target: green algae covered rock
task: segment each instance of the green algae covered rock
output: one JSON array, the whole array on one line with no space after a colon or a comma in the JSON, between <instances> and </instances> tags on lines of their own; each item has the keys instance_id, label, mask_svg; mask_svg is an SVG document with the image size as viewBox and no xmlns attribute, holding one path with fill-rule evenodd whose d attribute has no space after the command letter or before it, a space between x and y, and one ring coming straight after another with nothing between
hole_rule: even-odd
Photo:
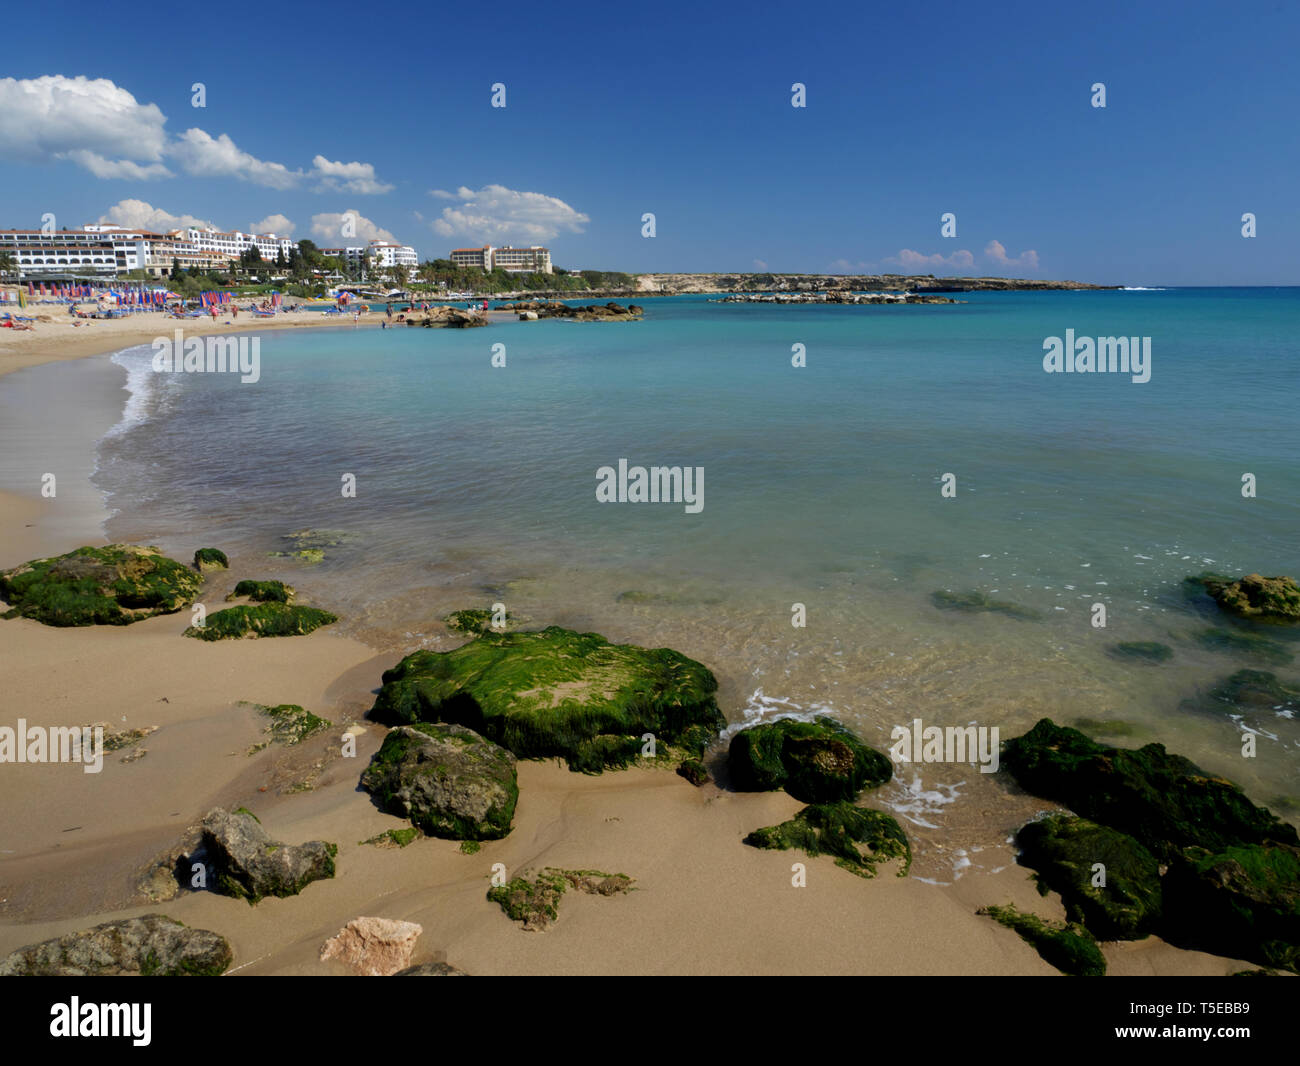
<instances>
[{"instance_id":1,"label":"green algae covered rock","mask_svg":"<svg viewBox=\"0 0 1300 1066\"><path fill-rule=\"evenodd\" d=\"M892 765L887 756L867 746L844 726L830 717L821 716L812 722L783 719L745 729L733 737L727 756L732 785L741 791L768 791L782 788L805 803L820 803L838 800L853 801L864 788L885 783L892 777Z\"/></svg>"},{"instance_id":2,"label":"green algae covered rock","mask_svg":"<svg viewBox=\"0 0 1300 1066\"><path fill-rule=\"evenodd\" d=\"M177 612L192 603L203 583L201 575L180 562L164 556L157 548L115 543L104 547L83 547L61 556L36 560L0 572L0 596L12 607L3 617L27 617L51 626L126 625L154 615Z\"/></svg>"},{"instance_id":3,"label":"green algae covered rock","mask_svg":"<svg viewBox=\"0 0 1300 1066\"><path fill-rule=\"evenodd\" d=\"M1281 844L1230 846L1215 853L1203 848L1189 848L1170 865L1164 884L1169 939L1200 949L1300 972L1300 848Z\"/></svg>"},{"instance_id":4,"label":"green algae covered rock","mask_svg":"<svg viewBox=\"0 0 1300 1066\"><path fill-rule=\"evenodd\" d=\"M224 894L244 899L253 905L268 896L284 897L296 895L313 880L335 877L336 844L317 840L298 845L289 845L273 840L251 812L239 807L233 811L213 809L203 819L201 840L205 863L214 877L216 889Z\"/></svg>"},{"instance_id":5,"label":"green algae covered rock","mask_svg":"<svg viewBox=\"0 0 1300 1066\"><path fill-rule=\"evenodd\" d=\"M1206 847L1214 851L1233 845L1276 843L1300 845L1295 828L1280 821L1267 809L1255 806L1235 783L1208 774L1185 757L1170 754L1157 742L1135 750L1101 746L1079 731L1042 719L1028 732L1004 745L1003 766L1029 793L1059 802L1082 816L1132 836L1165 863L1190 846Z\"/></svg>"},{"instance_id":6,"label":"green algae covered rock","mask_svg":"<svg viewBox=\"0 0 1300 1066\"><path fill-rule=\"evenodd\" d=\"M1033 947L1044 960L1064 973L1073 976L1104 976L1106 971L1105 960L1095 939L1088 930L1074 923L1068 923L1063 926L1047 922L1035 915L1021 913L1013 905L984 907L977 913L989 916L1002 925L1012 930Z\"/></svg>"},{"instance_id":7,"label":"green algae covered rock","mask_svg":"<svg viewBox=\"0 0 1300 1066\"><path fill-rule=\"evenodd\" d=\"M895 859L903 860L898 876L906 876L910 868L911 856L910 845L903 830L892 816L876 810L858 807L844 801L806 806L791 819L776 826L755 830L744 839L744 844L763 849L799 849L811 856L832 855L837 865L865 878L875 877L875 864Z\"/></svg>"},{"instance_id":8,"label":"green algae covered rock","mask_svg":"<svg viewBox=\"0 0 1300 1066\"><path fill-rule=\"evenodd\" d=\"M938 609L974 613L998 613L1021 620L1036 620L1041 618L1040 613L1012 602L992 599L986 592L974 590L959 594L948 590L939 590L932 594L931 601Z\"/></svg>"},{"instance_id":9,"label":"green algae covered rock","mask_svg":"<svg viewBox=\"0 0 1300 1066\"><path fill-rule=\"evenodd\" d=\"M623 874L610 874L593 870L567 870L547 867L530 878L520 875L506 884L492 887L486 895L489 901L498 903L509 918L522 923L525 931L543 931L557 920L559 901L568 889L606 897L628 892L635 881Z\"/></svg>"},{"instance_id":10,"label":"green algae covered rock","mask_svg":"<svg viewBox=\"0 0 1300 1066\"><path fill-rule=\"evenodd\" d=\"M653 734L659 747L677 747L696 757L726 723L715 702L716 680L708 668L672 650L613 644L598 635L551 627L539 632L485 633L462 647L446 653L417 651L383 674L383 685L369 716L394 726L422 721L460 723L522 758L565 757L571 770L593 773L630 764L641 754L644 734Z\"/></svg>"},{"instance_id":11,"label":"green algae covered rock","mask_svg":"<svg viewBox=\"0 0 1300 1066\"><path fill-rule=\"evenodd\" d=\"M1223 611L1235 616L1264 622L1291 624L1300 623L1300 586L1289 576L1265 577L1258 574L1249 574L1237 579L1208 574L1186 579L1192 586L1201 585Z\"/></svg>"},{"instance_id":12,"label":"green algae covered rock","mask_svg":"<svg viewBox=\"0 0 1300 1066\"><path fill-rule=\"evenodd\" d=\"M209 641L250 637L275 637L307 634L320 627L337 621L338 617L330 612L311 607L270 602L254 605L242 605L224 609L207 616L205 625L188 627L183 635Z\"/></svg>"},{"instance_id":13,"label":"green algae covered rock","mask_svg":"<svg viewBox=\"0 0 1300 1066\"><path fill-rule=\"evenodd\" d=\"M109 922L20 949L0 960L0 976L98 976L121 975L160 976L219 976L232 962L232 950L227 940L215 932L187 927L179 921L160 914L147 915Z\"/></svg>"},{"instance_id":14,"label":"green algae covered rock","mask_svg":"<svg viewBox=\"0 0 1300 1066\"><path fill-rule=\"evenodd\" d=\"M689 759L681 762L675 771L693 785L700 786L704 784L710 779L707 768L701 760L695 759Z\"/></svg>"},{"instance_id":15,"label":"green algae covered rock","mask_svg":"<svg viewBox=\"0 0 1300 1066\"><path fill-rule=\"evenodd\" d=\"M1249 629L1209 628L1195 635L1196 642L1208 650L1247 657L1266 664L1283 665L1292 662L1295 654L1282 644Z\"/></svg>"},{"instance_id":16,"label":"green algae covered rock","mask_svg":"<svg viewBox=\"0 0 1300 1066\"><path fill-rule=\"evenodd\" d=\"M1118 643L1108 648L1108 653L1114 658L1155 664L1166 662L1173 658L1173 649L1162 643L1154 641L1135 641Z\"/></svg>"},{"instance_id":17,"label":"green algae covered rock","mask_svg":"<svg viewBox=\"0 0 1300 1066\"><path fill-rule=\"evenodd\" d=\"M362 787L374 794L386 812L409 818L413 826L431 836L463 840L493 840L509 834L518 794L514 755L462 725L443 723L417 723L392 729L361 778Z\"/></svg>"},{"instance_id":18,"label":"green algae covered rock","mask_svg":"<svg viewBox=\"0 0 1300 1066\"><path fill-rule=\"evenodd\" d=\"M267 602L290 603L294 596L296 589L277 580L253 580L245 579L238 582L233 592L227 597L227 601L243 597L259 602Z\"/></svg>"},{"instance_id":19,"label":"green algae covered rock","mask_svg":"<svg viewBox=\"0 0 1300 1066\"><path fill-rule=\"evenodd\" d=\"M202 548L195 551L193 563L195 569L201 572L210 569L227 569L229 565L226 555L218 549L212 548Z\"/></svg>"},{"instance_id":20,"label":"green algae covered rock","mask_svg":"<svg viewBox=\"0 0 1300 1066\"><path fill-rule=\"evenodd\" d=\"M444 619L444 623L451 629L455 631L470 634L480 634L492 629L493 611L485 609L464 609L453 612ZM507 624L513 619L509 612L505 612L505 620Z\"/></svg>"},{"instance_id":21,"label":"green algae covered rock","mask_svg":"<svg viewBox=\"0 0 1300 1066\"><path fill-rule=\"evenodd\" d=\"M254 750L260 750L271 743L292 746L329 727L331 722L308 711L299 705L288 704L272 706L253 704L261 713L271 720L269 725L262 731L270 738L266 742L255 746Z\"/></svg>"},{"instance_id":22,"label":"green algae covered rock","mask_svg":"<svg viewBox=\"0 0 1300 1066\"><path fill-rule=\"evenodd\" d=\"M1059 892L1070 920L1083 925L1102 940L1139 939L1151 933L1162 916L1162 894L1159 863L1153 855L1132 837L1082 818L1055 816L1025 825L1016 836L1021 850L1020 863L1037 871L1041 888Z\"/></svg>"}]
</instances>

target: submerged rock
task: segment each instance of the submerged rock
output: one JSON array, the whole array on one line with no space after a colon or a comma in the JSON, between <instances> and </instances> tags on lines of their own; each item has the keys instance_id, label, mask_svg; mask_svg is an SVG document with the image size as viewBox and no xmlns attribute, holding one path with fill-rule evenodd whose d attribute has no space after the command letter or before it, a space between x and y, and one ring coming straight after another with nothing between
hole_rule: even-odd
<instances>
[{"instance_id":1,"label":"submerged rock","mask_svg":"<svg viewBox=\"0 0 1300 1066\"><path fill-rule=\"evenodd\" d=\"M243 597L259 602L269 602L290 603L295 594L295 588L277 580L250 580L246 579L238 582L233 592L227 596L227 601Z\"/></svg>"},{"instance_id":2,"label":"submerged rock","mask_svg":"<svg viewBox=\"0 0 1300 1066\"><path fill-rule=\"evenodd\" d=\"M451 629L455 631L470 634L480 634L492 629L493 611L485 609L462 609L454 612L444 618L444 623ZM505 618L507 625L512 619L512 615L506 611Z\"/></svg>"},{"instance_id":3,"label":"submerged rock","mask_svg":"<svg viewBox=\"0 0 1300 1066\"><path fill-rule=\"evenodd\" d=\"M224 972L232 960L232 950L225 938L212 931L190 928L178 921L160 914L149 914L142 917L113 921L20 949L0 960L0 976L91 976L114 975L169 976L216 976Z\"/></svg>"},{"instance_id":4,"label":"submerged rock","mask_svg":"<svg viewBox=\"0 0 1300 1066\"><path fill-rule=\"evenodd\" d=\"M203 548L196 550L193 563L195 569L201 572L210 569L227 569L229 565L226 555L220 550L213 548Z\"/></svg>"},{"instance_id":5,"label":"submerged rock","mask_svg":"<svg viewBox=\"0 0 1300 1066\"><path fill-rule=\"evenodd\" d=\"M944 590L933 592L931 598L933 605L942 610L954 610L966 612L987 612L1000 613L1021 620L1036 620L1042 617L1039 612L1010 602L991 599L988 594L980 591L971 591L959 594Z\"/></svg>"},{"instance_id":6,"label":"submerged rock","mask_svg":"<svg viewBox=\"0 0 1300 1066\"><path fill-rule=\"evenodd\" d=\"M910 868L911 858L910 844L903 830L892 816L876 810L857 807L847 801L806 806L791 819L776 826L758 829L746 836L743 843L757 848L770 849L799 849L814 857L824 854L833 855L837 865L866 878L875 877L875 864L895 859L903 861L897 876L906 876Z\"/></svg>"},{"instance_id":7,"label":"submerged rock","mask_svg":"<svg viewBox=\"0 0 1300 1066\"><path fill-rule=\"evenodd\" d=\"M1120 642L1111 646L1107 649L1111 656L1118 659L1133 660L1151 663L1161 663L1166 662L1173 658L1173 649L1162 643L1154 641Z\"/></svg>"},{"instance_id":8,"label":"submerged rock","mask_svg":"<svg viewBox=\"0 0 1300 1066\"><path fill-rule=\"evenodd\" d=\"M1171 864L1165 879L1165 897L1170 939L1197 948L1300 972L1300 848L1278 844L1227 847L1215 853L1203 848L1189 848Z\"/></svg>"},{"instance_id":9,"label":"submerged rock","mask_svg":"<svg viewBox=\"0 0 1300 1066\"><path fill-rule=\"evenodd\" d=\"M423 931L422 925L410 922L376 917L360 917L350 921L336 935L325 942L320 953L320 962L337 959L358 976L386 976L395 975L409 967L417 939Z\"/></svg>"},{"instance_id":10,"label":"submerged rock","mask_svg":"<svg viewBox=\"0 0 1300 1066\"><path fill-rule=\"evenodd\" d=\"M241 808L231 812L216 808L207 814L202 824L202 849L216 888L224 894L244 899L253 905L266 896L286 897L298 894L306 885L315 880L334 877L337 845L321 841L312 841L299 845L288 845L272 840L253 814Z\"/></svg>"},{"instance_id":11,"label":"submerged rock","mask_svg":"<svg viewBox=\"0 0 1300 1066\"><path fill-rule=\"evenodd\" d=\"M1292 662L1294 654L1283 645L1248 629L1211 628L1196 634L1196 640L1201 646L1213 651L1244 656L1274 665L1282 665Z\"/></svg>"},{"instance_id":12,"label":"submerged rock","mask_svg":"<svg viewBox=\"0 0 1300 1066\"><path fill-rule=\"evenodd\" d=\"M1159 863L1153 855L1131 836L1079 817L1055 816L1023 826L1016 838L1022 851L1019 862L1037 871L1041 887L1060 893L1070 921L1082 924L1100 940L1139 939L1154 930L1162 915L1162 895Z\"/></svg>"},{"instance_id":13,"label":"submerged rock","mask_svg":"<svg viewBox=\"0 0 1300 1066\"><path fill-rule=\"evenodd\" d=\"M318 608L274 602L252 605L241 605L223 609L208 615L203 626L189 626L183 635L209 641L250 637L275 637L307 634L322 626L338 622L338 616Z\"/></svg>"},{"instance_id":14,"label":"submerged rock","mask_svg":"<svg viewBox=\"0 0 1300 1066\"><path fill-rule=\"evenodd\" d=\"M557 919L559 900L568 889L604 896L626 893L633 886L634 880L622 874L609 874L592 870L566 870L547 867L530 879L525 876L516 877L505 885L492 887L486 896L490 901L498 903L509 918L521 922L525 931L544 931Z\"/></svg>"},{"instance_id":15,"label":"submerged rock","mask_svg":"<svg viewBox=\"0 0 1300 1066\"><path fill-rule=\"evenodd\" d=\"M12 607L3 617L26 617L52 626L79 626L101 624L126 625L155 615L176 612L191 604L202 586L203 577L184 564L162 555L157 548L115 543L104 547L83 547L61 556L36 560L0 572L0 596Z\"/></svg>"},{"instance_id":16,"label":"submerged rock","mask_svg":"<svg viewBox=\"0 0 1300 1066\"><path fill-rule=\"evenodd\" d=\"M1021 913L1013 905L984 907L977 912L992 918L1000 924L1012 930L1033 947L1044 960L1064 973L1074 976L1104 976L1106 971L1105 960L1095 939L1085 928L1070 922L1063 926L1048 922L1034 915Z\"/></svg>"},{"instance_id":17,"label":"submerged rock","mask_svg":"<svg viewBox=\"0 0 1300 1066\"><path fill-rule=\"evenodd\" d=\"M726 723L715 702L716 680L706 667L673 650L612 644L599 635L552 627L539 632L485 633L462 647L446 653L417 651L383 674L383 686L370 713L373 719L390 724L445 721L462 724L523 758L564 757L571 770L589 772L628 765L641 754L644 734L653 734L660 748L679 748L696 757Z\"/></svg>"},{"instance_id":18,"label":"submerged rock","mask_svg":"<svg viewBox=\"0 0 1300 1066\"><path fill-rule=\"evenodd\" d=\"M812 722L784 719L745 729L732 738L728 755L728 766L733 787L743 791L765 791L783 788L791 795L807 803L819 803L837 800L853 801L866 786L874 787L889 781L892 775L892 765L887 756L867 746L843 725L831 718L823 716Z\"/></svg>"},{"instance_id":19,"label":"submerged rock","mask_svg":"<svg viewBox=\"0 0 1300 1066\"><path fill-rule=\"evenodd\" d=\"M514 755L464 726L447 723L417 723L392 729L361 778L362 787L374 794L385 811L408 818L414 826L431 836L465 840L494 840L509 834L518 794Z\"/></svg>"},{"instance_id":20,"label":"submerged rock","mask_svg":"<svg viewBox=\"0 0 1300 1066\"><path fill-rule=\"evenodd\" d=\"M1004 744L1003 765L1028 792L1060 803L1086 818L1129 834L1166 863L1190 845L1218 850L1231 845L1277 843L1300 845L1295 828L1281 821L1265 808L1255 806L1235 783L1208 774L1185 757L1170 754L1157 742L1135 750L1101 746L1079 731L1042 719L1027 733Z\"/></svg>"},{"instance_id":21,"label":"submerged rock","mask_svg":"<svg viewBox=\"0 0 1300 1066\"><path fill-rule=\"evenodd\" d=\"M1204 574L1187 581L1202 586L1222 610L1239 617L1265 622L1286 623L1300 623L1300 586L1289 576L1265 577L1258 574L1249 574L1239 579L1234 579L1217 575Z\"/></svg>"}]
</instances>

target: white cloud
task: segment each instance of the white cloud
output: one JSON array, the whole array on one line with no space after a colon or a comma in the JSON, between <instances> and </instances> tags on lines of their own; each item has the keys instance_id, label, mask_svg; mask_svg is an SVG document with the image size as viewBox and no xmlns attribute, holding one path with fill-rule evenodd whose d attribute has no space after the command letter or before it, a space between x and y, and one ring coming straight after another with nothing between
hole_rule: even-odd
<instances>
[{"instance_id":1,"label":"white cloud","mask_svg":"<svg viewBox=\"0 0 1300 1066\"><path fill-rule=\"evenodd\" d=\"M291 236L295 227L294 223L282 214L272 214L257 222L250 223L250 231L261 235L271 233L284 237Z\"/></svg>"},{"instance_id":2,"label":"white cloud","mask_svg":"<svg viewBox=\"0 0 1300 1066\"><path fill-rule=\"evenodd\" d=\"M396 238L391 232L378 226L373 222L361 215L359 211L353 209L342 213L323 213L312 216L311 234L313 238L329 247L359 244L375 239L395 242ZM345 235L343 226L350 219L349 233Z\"/></svg>"},{"instance_id":3,"label":"white cloud","mask_svg":"<svg viewBox=\"0 0 1300 1066\"><path fill-rule=\"evenodd\" d=\"M897 265L908 271L919 271L924 267L959 270L968 270L974 266L974 255L968 250L957 250L947 256L937 253L926 255L910 249L903 249L895 256L886 258L885 262Z\"/></svg>"},{"instance_id":4,"label":"white cloud","mask_svg":"<svg viewBox=\"0 0 1300 1066\"><path fill-rule=\"evenodd\" d=\"M828 272L832 274L847 274L864 273L869 271L871 265L865 262L860 261L855 264L843 258L836 260L829 265Z\"/></svg>"},{"instance_id":5,"label":"white cloud","mask_svg":"<svg viewBox=\"0 0 1300 1066\"><path fill-rule=\"evenodd\" d=\"M137 199L124 199L109 208L107 212L98 219L99 223L111 223L132 229L138 228L161 232L192 226L207 228L211 223L191 215L173 215L144 201Z\"/></svg>"},{"instance_id":6,"label":"white cloud","mask_svg":"<svg viewBox=\"0 0 1300 1066\"><path fill-rule=\"evenodd\" d=\"M1038 253L1034 250L1026 250L1013 259L1008 257L1004 246L998 240L991 240L984 250L984 255L999 266L1009 268L1036 270L1039 266Z\"/></svg>"},{"instance_id":7,"label":"white cloud","mask_svg":"<svg viewBox=\"0 0 1300 1066\"><path fill-rule=\"evenodd\" d=\"M302 171L291 171L282 164L260 160L238 148L228 135L222 134L215 139L201 128L191 128L179 137L168 149L169 154L176 158L188 174L201 177L231 177L282 190L295 186L303 177Z\"/></svg>"},{"instance_id":8,"label":"white cloud","mask_svg":"<svg viewBox=\"0 0 1300 1066\"><path fill-rule=\"evenodd\" d=\"M432 224L433 231L443 237L463 236L475 240L493 243L515 240L527 243L549 241L562 232L581 233L589 217L557 198L538 193L513 190L493 183L476 191L462 185L454 195L441 190L430 190L436 198L460 200L459 205L446 207Z\"/></svg>"},{"instance_id":9,"label":"white cloud","mask_svg":"<svg viewBox=\"0 0 1300 1066\"><path fill-rule=\"evenodd\" d=\"M33 79L0 78L0 153L7 159L33 163L67 158L99 177L144 179L171 176L162 160L166 147L165 116L155 104L140 104L131 93L109 80L49 75Z\"/></svg>"},{"instance_id":10,"label":"white cloud","mask_svg":"<svg viewBox=\"0 0 1300 1066\"><path fill-rule=\"evenodd\" d=\"M396 186L377 180L374 165L356 161L348 163L331 161L318 154L313 159L312 177L319 179L317 191L339 191L366 195L387 193Z\"/></svg>"},{"instance_id":11,"label":"white cloud","mask_svg":"<svg viewBox=\"0 0 1300 1066\"><path fill-rule=\"evenodd\" d=\"M753 261L753 266L759 270L764 271L768 270L768 265L766 261L756 258Z\"/></svg>"}]
</instances>

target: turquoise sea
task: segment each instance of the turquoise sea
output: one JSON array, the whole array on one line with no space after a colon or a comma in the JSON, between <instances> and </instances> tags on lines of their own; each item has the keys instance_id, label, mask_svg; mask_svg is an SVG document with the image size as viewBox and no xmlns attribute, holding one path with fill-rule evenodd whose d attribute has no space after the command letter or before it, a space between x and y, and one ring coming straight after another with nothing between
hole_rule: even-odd
<instances>
[{"instance_id":1,"label":"turquoise sea","mask_svg":"<svg viewBox=\"0 0 1300 1066\"><path fill-rule=\"evenodd\" d=\"M242 576L289 579L304 596L343 615L346 629L389 650L452 646L437 620L454 608L503 602L521 620L594 629L613 639L677 647L715 670L728 719L832 711L883 748L894 724L998 725L1005 740L1043 716L1123 720L1135 731L1121 743L1165 742L1295 819L1300 801L1300 730L1289 705L1236 709L1210 696L1221 679L1245 667L1300 680L1297 637L1273 631L1263 652L1223 646L1238 631L1183 592L1183 577L1204 571L1300 574L1300 467L1295 407L1300 391L1300 289L1172 289L1149 291L963 294L964 304L876 307L719 304L702 297L644 298L645 320L633 323L505 322L474 330L352 328L262 334L260 381L245 385L234 375L152 373L149 348L118 354L131 390L124 419L99 445L97 484L108 494L113 539L152 541L182 557L208 543L226 549ZM947 880L1005 833L998 806L1013 800L972 767L943 765L899 775L890 802L920 830L947 834L933 877ZM1045 374L1042 342L1070 329L1078 336L1150 336L1153 372L1144 385L1118 374ZM598 502L596 471L619 463L704 468L704 506ZM269 556L302 527L339 533L319 565ZM1033 616L939 610L932 596L977 591L1024 608ZM1114 644L1157 640L1174 650L1165 664L1115 657ZM1243 729L1258 733L1258 756L1241 757ZM791 626L793 604L806 606L807 628ZM356 475L356 498L341 495L343 475ZM955 498L940 495L945 473L956 475ZM1256 476L1257 496L1242 497L1244 473ZM1106 628L1091 625L1095 603L1106 605ZM805 346L807 366L790 365L795 344ZM495 344L505 345L505 368L491 365Z\"/></svg>"}]
</instances>

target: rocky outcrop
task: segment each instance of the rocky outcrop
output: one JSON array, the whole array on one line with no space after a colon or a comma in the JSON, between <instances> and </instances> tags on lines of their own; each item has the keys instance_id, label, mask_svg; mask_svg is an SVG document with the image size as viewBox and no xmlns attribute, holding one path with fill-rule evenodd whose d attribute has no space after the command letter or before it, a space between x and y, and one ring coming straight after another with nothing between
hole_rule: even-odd
<instances>
[{"instance_id":1,"label":"rocky outcrop","mask_svg":"<svg viewBox=\"0 0 1300 1066\"><path fill-rule=\"evenodd\" d=\"M966 302L945 297L912 293L865 293L834 290L821 292L776 293L736 293L711 301L717 303L809 304L887 305L910 304L950 304Z\"/></svg>"},{"instance_id":2,"label":"rocky outcrop","mask_svg":"<svg viewBox=\"0 0 1300 1066\"><path fill-rule=\"evenodd\" d=\"M209 930L189 928L180 922L160 914L150 914L140 917L110 922L20 949L0 960L0 976L92 976L115 975L168 976L215 976L225 972L232 960L232 950L225 938Z\"/></svg>"},{"instance_id":3,"label":"rocky outcrop","mask_svg":"<svg viewBox=\"0 0 1300 1066\"><path fill-rule=\"evenodd\" d=\"M459 308L443 306L430 309L419 316L409 315L405 320L406 326L419 326L429 328L441 327L452 328L469 328L485 326L489 323L486 315Z\"/></svg>"},{"instance_id":4,"label":"rocky outcrop","mask_svg":"<svg viewBox=\"0 0 1300 1066\"><path fill-rule=\"evenodd\" d=\"M1040 884L1060 893L1070 920L1084 925L1097 937L1104 940L1139 939L1154 930L1162 918L1162 893L1159 861L1131 836L1081 818L1055 816L1025 825L1017 834L1021 863L1037 871Z\"/></svg>"},{"instance_id":5,"label":"rocky outcrop","mask_svg":"<svg viewBox=\"0 0 1300 1066\"><path fill-rule=\"evenodd\" d=\"M733 736L728 753L728 765L732 786L741 791L766 791L783 788L798 800L811 804L854 800L863 789L889 782L893 769L888 757L866 745L839 722L824 715L811 722L788 719L765 723L744 730Z\"/></svg>"},{"instance_id":6,"label":"rocky outcrop","mask_svg":"<svg viewBox=\"0 0 1300 1066\"><path fill-rule=\"evenodd\" d=\"M1264 622L1287 624L1300 623L1300 587L1293 578L1287 576L1267 577L1252 573L1237 580L1209 574L1187 580L1194 585L1201 585L1222 610L1238 617Z\"/></svg>"},{"instance_id":7,"label":"rocky outcrop","mask_svg":"<svg viewBox=\"0 0 1300 1066\"><path fill-rule=\"evenodd\" d=\"M277 580L252 580L246 579L238 582L233 592L227 596L227 601L244 597L256 602L267 602L290 603L295 595L295 588Z\"/></svg>"},{"instance_id":8,"label":"rocky outcrop","mask_svg":"<svg viewBox=\"0 0 1300 1066\"><path fill-rule=\"evenodd\" d=\"M1119 287L1095 285L1081 282L989 277L957 277L937 278L932 275L862 275L784 274L763 272L757 273L671 274L643 274L635 276L635 287L638 292L664 294L754 292L871 291L928 292L1091 290Z\"/></svg>"},{"instance_id":9,"label":"rocky outcrop","mask_svg":"<svg viewBox=\"0 0 1300 1066\"><path fill-rule=\"evenodd\" d=\"M1045 921L1036 915L1020 913L1013 905L983 907L977 913L989 916L1002 925L1014 931L1037 951L1041 958L1065 974L1073 976L1105 976L1106 963L1094 936L1085 928L1075 923L1058 924Z\"/></svg>"},{"instance_id":10,"label":"rocky outcrop","mask_svg":"<svg viewBox=\"0 0 1300 1066\"><path fill-rule=\"evenodd\" d=\"M337 959L354 974L360 976L389 976L397 974L409 968L416 941L423 931L422 926L415 923L378 917L359 917L348 922L346 926L322 946L320 957L321 962Z\"/></svg>"},{"instance_id":11,"label":"rocky outcrop","mask_svg":"<svg viewBox=\"0 0 1300 1066\"><path fill-rule=\"evenodd\" d=\"M318 840L299 845L289 845L272 840L253 814L241 808L232 812L216 809L208 813L202 824L201 844L203 859L216 890L254 904L267 896L287 897L298 894L309 882L334 876L337 845Z\"/></svg>"},{"instance_id":12,"label":"rocky outcrop","mask_svg":"<svg viewBox=\"0 0 1300 1066\"><path fill-rule=\"evenodd\" d=\"M196 551L194 557L194 568L200 572L210 569L225 569L229 566L227 556L221 551L214 548L201 548Z\"/></svg>"},{"instance_id":13,"label":"rocky outcrop","mask_svg":"<svg viewBox=\"0 0 1300 1066\"><path fill-rule=\"evenodd\" d=\"M509 834L518 794L514 755L462 725L421 722L392 729L361 778L362 787L373 793L384 810L407 818L427 835L462 840L492 840Z\"/></svg>"},{"instance_id":14,"label":"rocky outcrop","mask_svg":"<svg viewBox=\"0 0 1300 1066\"><path fill-rule=\"evenodd\" d=\"M536 318L564 318L580 321L613 321L639 319L643 314L643 308L635 304L621 305L611 300L605 304L570 305L558 300L544 301L518 301L501 305L496 309L520 312L521 319L526 314Z\"/></svg>"},{"instance_id":15,"label":"rocky outcrop","mask_svg":"<svg viewBox=\"0 0 1300 1066\"><path fill-rule=\"evenodd\" d=\"M338 620L338 616L317 608L272 601L251 605L241 605L220 610L207 616L204 625L187 627L183 635L207 641L253 637L277 637L307 634L324 625L332 624Z\"/></svg>"},{"instance_id":16,"label":"rocky outcrop","mask_svg":"<svg viewBox=\"0 0 1300 1066\"><path fill-rule=\"evenodd\" d=\"M188 566L162 555L157 548L115 543L104 547L83 547L61 556L36 560L0 572L0 595L12 608L1 617L27 617L51 626L80 626L102 624L125 625L159 614L176 612L191 604L202 586L203 577Z\"/></svg>"},{"instance_id":17,"label":"rocky outcrop","mask_svg":"<svg viewBox=\"0 0 1300 1066\"><path fill-rule=\"evenodd\" d=\"M903 830L892 816L876 810L856 807L850 802L837 802L806 806L794 818L776 826L757 829L744 838L744 844L763 849L799 849L811 856L832 855L837 865L865 878L874 877L876 864L895 859L902 860L898 876L907 876L911 861L910 845Z\"/></svg>"},{"instance_id":18,"label":"rocky outcrop","mask_svg":"<svg viewBox=\"0 0 1300 1066\"><path fill-rule=\"evenodd\" d=\"M592 772L629 765L642 754L645 733L655 737L657 754L698 758L725 723L715 699L716 679L706 667L673 650L613 644L598 635L553 627L537 632L488 632L450 652L417 651L383 674L383 686L369 715L391 725L443 721L461 724L523 758L564 757L573 771Z\"/></svg>"},{"instance_id":19,"label":"rocky outcrop","mask_svg":"<svg viewBox=\"0 0 1300 1066\"><path fill-rule=\"evenodd\" d=\"M628 892L634 883L633 879L622 874L609 874L593 870L570 870L546 868L531 878L524 876L516 877L506 884L490 888L487 899L498 904L510 919L521 922L525 931L543 931L557 920L559 900L569 889L607 897Z\"/></svg>"}]
</instances>

